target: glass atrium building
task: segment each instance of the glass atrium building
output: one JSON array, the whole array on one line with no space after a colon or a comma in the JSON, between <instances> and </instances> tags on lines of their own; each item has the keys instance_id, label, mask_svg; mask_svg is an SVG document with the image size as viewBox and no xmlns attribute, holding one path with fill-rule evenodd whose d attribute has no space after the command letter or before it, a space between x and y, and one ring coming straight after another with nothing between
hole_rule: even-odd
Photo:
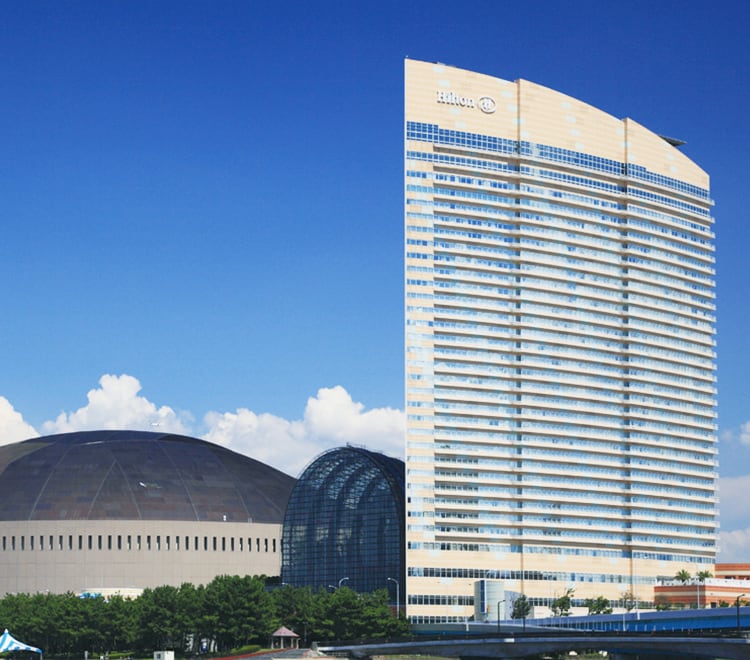
<instances>
[{"instance_id":1,"label":"glass atrium building","mask_svg":"<svg viewBox=\"0 0 750 660\"><path fill-rule=\"evenodd\" d=\"M439 64L407 60L405 104L405 208L407 483L407 613L414 622L462 621L473 613L473 584L480 579L501 579L508 590L526 594L538 609L572 589L575 603L590 597L652 599L655 576L672 576L679 570L714 570L716 530L715 491L716 486L714 245L708 175L681 152L678 141L657 135L629 119L618 119L574 98L524 80L512 82Z\"/></svg>"},{"instance_id":2,"label":"glass atrium building","mask_svg":"<svg viewBox=\"0 0 750 660\"><path fill-rule=\"evenodd\" d=\"M328 451L317 458L304 470L291 494L283 524L282 581L293 586L309 586L314 588L347 586L359 592L387 589L392 602L400 604L399 597L404 584L404 462L360 447L347 446Z\"/></svg>"}]
</instances>

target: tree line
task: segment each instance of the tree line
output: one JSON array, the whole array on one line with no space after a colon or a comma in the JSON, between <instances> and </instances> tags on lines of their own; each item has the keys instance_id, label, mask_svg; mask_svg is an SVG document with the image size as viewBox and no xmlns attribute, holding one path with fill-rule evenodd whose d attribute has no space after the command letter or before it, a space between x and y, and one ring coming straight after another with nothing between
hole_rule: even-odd
<instances>
[{"instance_id":1,"label":"tree line","mask_svg":"<svg viewBox=\"0 0 750 660\"><path fill-rule=\"evenodd\" d=\"M72 594L9 594L0 600L0 624L25 643L42 648L46 657L81 656L87 651L97 656L115 654L151 657L154 650L173 649L177 656L192 656L204 653L225 654L251 646L268 647L272 633L282 625L299 634L301 645L321 641L398 636L407 633L409 627L405 618L397 618L388 603L388 594L385 589L369 594L360 594L344 586L333 592L275 584L263 577L218 576L207 585L196 586L186 583L179 587L165 586L144 590L139 597L130 599L117 595L106 598L99 596L83 598Z\"/></svg>"}]
</instances>

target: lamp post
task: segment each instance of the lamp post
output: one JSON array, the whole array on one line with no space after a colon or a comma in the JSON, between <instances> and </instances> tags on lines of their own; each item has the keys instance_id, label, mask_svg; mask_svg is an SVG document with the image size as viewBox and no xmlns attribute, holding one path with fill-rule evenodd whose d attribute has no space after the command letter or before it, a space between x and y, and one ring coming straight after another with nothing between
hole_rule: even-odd
<instances>
[{"instance_id":1,"label":"lamp post","mask_svg":"<svg viewBox=\"0 0 750 660\"><path fill-rule=\"evenodd\" d=\"M396 588L396 618L398 619L400 616L400 586L398 580L387 576L387 581L395 582Z\"/></svg>"},{"instance_id":2,"label":"lamp post","mask_svg":"<svg viewBox=\"0 0 750 660\"><path fill-rule=\"evenodd\" d=\"M343 577L345 578L341 578L338 582L338 588L341 588L342 584L345 581L347 581L351 578L347 577Z\"/></svg>"},{"instance_id":3,"label":"lamp post","mask_svg":"<svg viewBox=\"0 0 750 660\"><path fill-rule=\"evenodd\" d=\"M700 609L700 579L696 579L696 589L697 605L696 609Z\"/></svg>"},{"instance_id":4,"label":"lamp post","mask_svg":"<svg viewBox=\"0 0 750 660\"><path fill-rule=\"evenodd\" d=\"M741 627L740 622L740 598L744 597L745 595L746 594L741 594L737 596L736 601L736 623L737 631L740 631Z\"/></svg>"},{"instance_id":5,"label":"lamp post","mask_svg":"<svg viewBox=\"0 0 750 660\"><path fill-rule=\"evenodd\" d=\"M497 631L499 634L500 630L500 604L504 603L506 599L504 599L497 602Z\"/></svg>"}]
</instances>

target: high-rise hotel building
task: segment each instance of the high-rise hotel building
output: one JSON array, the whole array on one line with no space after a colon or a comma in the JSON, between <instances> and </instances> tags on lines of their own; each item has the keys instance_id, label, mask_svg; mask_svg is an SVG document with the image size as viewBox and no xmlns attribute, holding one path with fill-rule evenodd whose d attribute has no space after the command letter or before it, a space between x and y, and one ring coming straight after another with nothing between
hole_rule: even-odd
<instances>
[{"instance_id":1,"label":"high-rise hotel building","mask_svg":"<svg viewBox=\"0 0 750 660\"><path fill-rule=\"evenodd\" d=\"M525 80L512 82L440 64L406 60L405 129L407 504L407 612L414 622L461 621L474 614L474 585L481 579L499 580L509 592L523 593L540 609L571 589L574 601L595 596L652 601L655 577L714 569L716 532L715 487L716 482L714 245L708 175L680 151L678 141L659 136L630 119L621 120L578 100Z\"/></svg>"}]
</instances>

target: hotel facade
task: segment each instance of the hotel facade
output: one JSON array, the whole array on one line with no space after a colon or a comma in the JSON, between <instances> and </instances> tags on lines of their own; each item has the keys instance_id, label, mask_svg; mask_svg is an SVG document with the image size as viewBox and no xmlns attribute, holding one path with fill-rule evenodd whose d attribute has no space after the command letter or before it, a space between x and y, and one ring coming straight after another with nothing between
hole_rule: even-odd
<instances>
[{"instance_id":1,"label":"hotel facade","mask_svg":"<svg viewBox=\"0 0 750 660\"><path fill-rule=\"evenodd\" d=\"M512 82L439 64L407 60L405 81L406 475L406 612L414 623L461 621L476 615L475 586L481 579L501 582L505 594L525 594L541 612L556 598L571 593L575 604L601 595L613 600L651 601L656 578L713 569L716 550L716 433L714 245L708 175L680 151L678 141L659 136L630 119L618 119L577 99L524 80ZM488 620L510 616L511 595L481 607Z\"/></svg>"}]
</instances>

